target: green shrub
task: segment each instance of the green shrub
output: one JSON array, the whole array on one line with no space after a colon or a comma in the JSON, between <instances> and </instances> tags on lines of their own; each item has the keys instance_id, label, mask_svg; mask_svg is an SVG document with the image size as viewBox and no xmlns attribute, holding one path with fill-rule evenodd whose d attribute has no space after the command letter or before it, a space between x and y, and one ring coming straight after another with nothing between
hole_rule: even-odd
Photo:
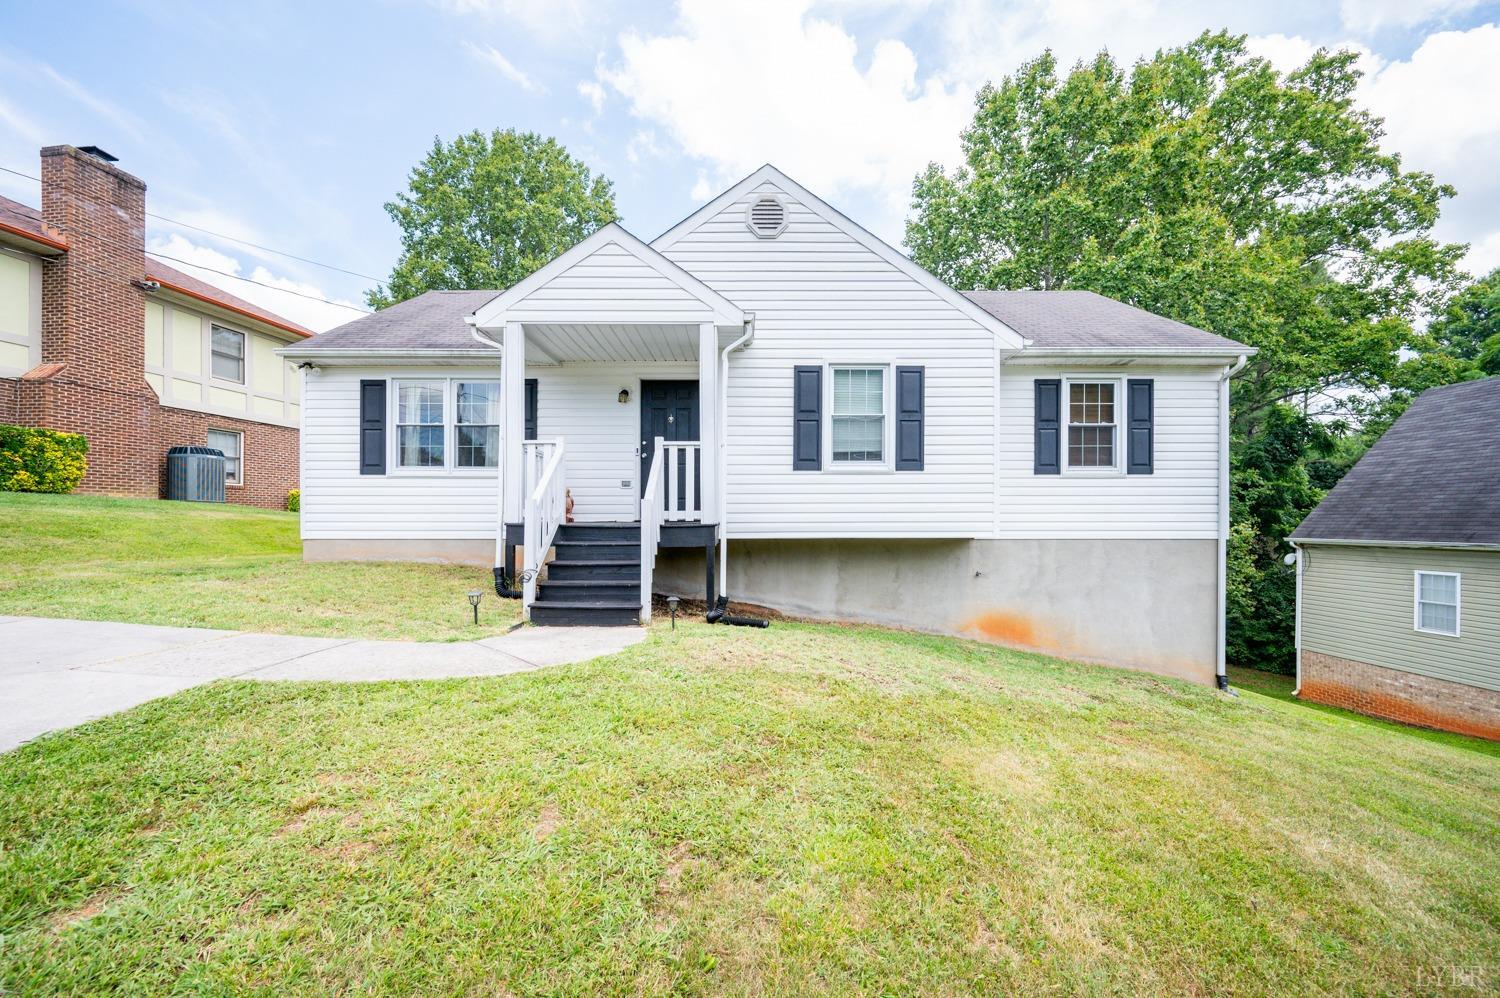
<instances>
[{"instance_id":1,"label":"green shrub","mask_svg":"<svg viewBox=\"0 0 1500 998\"><path fill-rule=\"evenodd\" d=\"M68 493L75 489L87 470L87 441L82 435L39 428L0 425L0 491L51 493Z\"/></svg>"},{"instance_id":2,"label":"green shrub","mask_svg":"<svg viewBox=\"0 0 1500 998\"><path fill-rule=\"evenodd\" d=\"M300 512L300 489L293 489L288 492L286 506L287 510L293 512Z\"/></svg>"}]
</instances>

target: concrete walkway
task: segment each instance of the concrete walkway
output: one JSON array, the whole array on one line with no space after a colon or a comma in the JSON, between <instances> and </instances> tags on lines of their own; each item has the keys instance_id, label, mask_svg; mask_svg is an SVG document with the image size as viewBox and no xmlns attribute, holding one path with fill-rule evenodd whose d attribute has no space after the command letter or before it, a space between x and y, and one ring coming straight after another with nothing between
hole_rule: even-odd
<instances>
[{"instance_id":1,"label":"concrete walkway","mask_svg":"<svg viewBox=\"0 0 1500 998\"><path fill-rule=\"evenodd\" d=\"M475 642L429 643L318 638L92 621L0 616L0 751L6 751L47 732L70 727L197 685L219 679L364 681L491 676L580 661L614 653L645 638L645 629L632 627L591 628L587 627L528 628Z\"/></svg>"}]
</instances>

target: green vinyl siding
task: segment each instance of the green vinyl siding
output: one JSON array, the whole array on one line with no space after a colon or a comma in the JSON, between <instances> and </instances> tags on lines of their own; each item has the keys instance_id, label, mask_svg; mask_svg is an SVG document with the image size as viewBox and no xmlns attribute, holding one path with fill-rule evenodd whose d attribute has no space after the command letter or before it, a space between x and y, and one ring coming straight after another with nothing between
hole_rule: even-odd
<instances>
[{"instance_id":1,"label":"green vinyl siding","mask_svg":"<svg viewBox=\"0 0 1500 998\"><path fill-rule=\"evenodd\" d=\"M1500 552L1304 544L1301 620L1302 649L1410 673L1500 691ZM1457 637L1416 631L1414 624L1414 584L1416 571L1460 574L1460 633Z\"/></svg>"}]
</instances>

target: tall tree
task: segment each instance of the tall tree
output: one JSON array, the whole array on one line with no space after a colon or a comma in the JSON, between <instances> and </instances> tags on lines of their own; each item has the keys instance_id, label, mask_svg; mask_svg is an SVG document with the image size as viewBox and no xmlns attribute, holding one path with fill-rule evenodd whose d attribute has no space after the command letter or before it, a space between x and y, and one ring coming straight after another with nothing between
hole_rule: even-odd
<instances>
[{"instance_id":1,"label":"tall tree","mask_svg":"<svg viewBox=\"0 0 1500 998\"><path fill-rule=\"evenodd\" d=\"M402 253L387 283L366 294L369 304L378 309L434 289L505 288L517 282L584 237L616 218L611 181L594 174L555 140L532 133L498 129L488 135L476 130L447 143L435 138L432 149L411 173L409 189L383 207L402 230Z\"/></svg>"},{"instance_id":2,"label":"tall tree","mask_svg":"<svg viewBox=\"0 0 1500 998\"><path fill-rule=\"evenodd\" d=\"M1442 301L1457 281L1461 246L1440 244L1429 235L1443 199L1454 193L1426 173L1403 170L1399 156L1380 150L1381 123L1352 102L1359 76L1352 53L1319 51L1301 68L1285 75L1248 53L1243 37L1207 32L1188 45L1163 51L1127 70L1104 54L1060 77L1050 52L978 94L975 119L962 136L966 164L950 174L933 164L914 182L914 210L905 240L917 261L959 288L1088 288L1257 346L1261 350L1237 384L1236 420L1253 426L1277 402L1332 408L1386 385L1405 347L1421 351L1432 345L1413 329L1416 318Z\"/></svg>"},{"instance_id":3,"label":"tall tree","mask_svg":"<svg viewBox=\"0 0 1500 998\"><path fill-rule=\"evenodd\" d=\"M1456 357L1475 361L1484 372L1493 375L1500 374L1500 267L1460 289L1434 319L1429 328L1432 339L1445 351Z\"/></svg>"}]
</instances>

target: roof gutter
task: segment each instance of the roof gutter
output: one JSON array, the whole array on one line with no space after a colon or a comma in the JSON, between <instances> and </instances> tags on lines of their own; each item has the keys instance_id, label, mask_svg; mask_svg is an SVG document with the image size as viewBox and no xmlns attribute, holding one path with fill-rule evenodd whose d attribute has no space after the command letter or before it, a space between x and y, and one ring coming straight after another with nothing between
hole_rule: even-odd
<instances>
[{"instance_id":1,"label":"roof gutter","mask_svg":"<svg viewBox=\"0 0 1500 998\"><path fill-rule=\"evenodd\" d=\"M480 358L488 355L489 351L477 348L470 350L438 350L414 348L391 348L385 349L300 347L294 343L276 351L278 355L288 358L325 359L329 360L392 359L426 359L435 360Z\"/></svg>"},{"instance_id":2,"label":"roof gutter","mask_svg":"<svg viewBox=\"0 0 1500 998\"><path fill-rule=\"evenodd\" d=\"M1290 537L1286 540L1295 548L1324 545L1333 546L1385 547L1394 548L1492 551L1500 551L1500 543L1402 540L1331 539L1311 537L1298 538Z\"/></svg>"},{"instance_id":3,"label":"roof gutter","mask_svg":"<svg viewBox=\"0 0 1500 998\"><path fill-rule=\"evenodd\" d=\"M310 338L315 335L312 331L276 321L201 293L175 284L159 276L150 275L148 268L147 275L163 289L221 309L269 327L277 329L304 339Z\"/></svg>"},{"instance_id":4,"label":"roof gutter","mask_svg":"<svg viewBox=\"0 0 1500 998\"><path fill-rule=\"evenodd\" d=\"M0 232L4 232L38 246L43 247L56 253L65 252L70 248L67 243L53 239L42 234L24 229L4 222L0 222Z\"/></svg>"},{"instance_id":5,"label":"roof gutter","mask_svg":"<svg viewBox=\"0 0 1500 998\"><path fill-rule=\"evenodd\" d=\"M1230 428L1229 407L1229 381L1247 365L1249 356L1248 351L1239 356L1235 362L1227 367L1219 380L1219 449L1220 453L1219 494L1219 516L1217 552L1216 679L1217 689L1228 691L1227 668L1227 545L1230 529L1230 464L1229 441Z\"/></svg>"}]
</instances>

